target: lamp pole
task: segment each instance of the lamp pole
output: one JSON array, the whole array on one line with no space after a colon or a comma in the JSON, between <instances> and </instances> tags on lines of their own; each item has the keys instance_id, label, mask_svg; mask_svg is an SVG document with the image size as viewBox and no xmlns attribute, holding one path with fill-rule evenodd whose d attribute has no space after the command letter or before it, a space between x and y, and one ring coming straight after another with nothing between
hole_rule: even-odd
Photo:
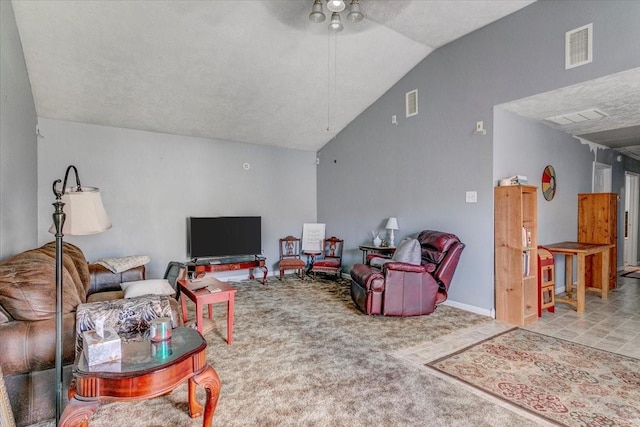
<instances>
[{"instance_id":1,"label":"lamp pole","mask_svg":"<svg viewBox=\"0 0 640 427\"><path fill-rule=\"evenodd\" d=\"M52 187L56 200L53 205L55 209L53 215L53 225L49 230L50 234L55 232L56 246L56 348L55 354L56 386L56 426L59 422L63 411L62 405L63 373L63 256L63 234L65 219L69 221L67 235L85 235L99 233L111 228L111 224L104 209L98 188L81 186L76 166L70 165L65 171L64 182L59 179L54 181ZM68 173L73 170L75 174L76 183L74 187L67 188ZM62 181L62 189L58 191L57 187ZM67 204L67 213L62 209Z\"/></svg>"},{"instance_id":2,"label":"lamp pole","mask_svg":"<svg viewBox=\"0 0 640 427\"><path fill-rule=\"evenodd\" d=\"M56 333L55 369L56 375L56 425L58 424L62 411L63 364L62 343L62 307L63 285L63 234L62 232L66 216L63 210L62 193L56 189L56 185L60 183L61 179L56 179L53 184L53 190L56 200L53 204L55 209L52 217L55 228L56 248Z\"/></svg>"}]
</instances>

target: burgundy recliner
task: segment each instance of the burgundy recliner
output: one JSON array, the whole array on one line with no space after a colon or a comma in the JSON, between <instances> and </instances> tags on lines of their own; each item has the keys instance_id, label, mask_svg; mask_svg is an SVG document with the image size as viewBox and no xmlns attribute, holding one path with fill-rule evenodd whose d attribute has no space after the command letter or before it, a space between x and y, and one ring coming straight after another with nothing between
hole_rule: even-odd
<instances>
[{"instance_id":1,"label":"burgundy recliner","mask_svg":"<svg viewBox=\"0 0 640 427\"><path fill-rule=\"evenodd\" d=\"M421 266L400 262L386 262L381 270L366 264L355 264L351 270L351 297L358 308L367 315L412 316L432 313L437 305L446 300L449 286L465 245L453 234L429 230L424 230L416 237L421 246Z\"/></svg>"}]
</instances>

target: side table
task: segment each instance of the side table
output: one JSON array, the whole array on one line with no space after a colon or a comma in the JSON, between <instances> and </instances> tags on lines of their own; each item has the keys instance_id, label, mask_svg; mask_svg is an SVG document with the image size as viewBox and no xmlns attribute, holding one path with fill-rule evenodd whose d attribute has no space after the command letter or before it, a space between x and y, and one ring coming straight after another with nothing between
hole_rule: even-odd
<instances>
[{"instance_id":1,"label":"side table","mask_svg":"<svg viewBox=\"0 0 640 427\"><path fill-rule=\"evenodd\" d=\"M234 304L236 289L221 281L212 277L207 277L201 279L179 280L178 284L180 292L182 295L181 300L183 320L186 323L188 319L187 312L186 297L195 303L196 309L196 322L197 330L202 334L203 326L203 306L208 306L208 318L211 319L213 315L213 304L219 302L227 302L227 343L231 346L232 340L234 309Z\"/></svg>"},{"instance_id":2,"label":"side table","mask_svg":"<svg viewBox=\"0 0 640 427\"><path fill-rule=\"evenodd\" d=\"M90 419L101 401L132 401L157 397L171 392L188 378L188 392L189 414L193 418L203 415L203 407L196 399L196 385L204 386L206 393L206 402L204 408L203 427L210 427L219 396L220 388L220 379L214 369L206 363L206 342L200 333L190 328L177 328L172 331L172 337L164 342L154 343L150 341L128 342L122 344L122 360L88 367L84 354L79 355L74 365L72 382L69 391L69 403L63 411L58 426L63 427L87 426ZM153 353L153 344L158 345L168 344L170 352Z\"/></svg>"},{"instance_id":3,"label":"side table","mask_svg":"<svg viewBox=\"0 0 640 427\"><path fill-rule=\"evenodd\" d=\"M306 255L307 259L307 264L308 264L306 272L309 275L313 266L314 260L315 262L315 257L322 254L322 252L320 251L303 251L303 254Z\"/></svg>"},{"instance_id":4,"label":"side table","mask_svg":"<svg viewBox=\"0 0 640 427\"><path fill-rule=\"evenodd\" d=\"M366 262L366 258L369 252L376 253L387 256L390 256L394 254L396 250L396 246L390 247L386 247L370 245L360 245L359 248L363 253L362 255L363 259L363 264L367 263Z\"/></svg>"}]
</instances>

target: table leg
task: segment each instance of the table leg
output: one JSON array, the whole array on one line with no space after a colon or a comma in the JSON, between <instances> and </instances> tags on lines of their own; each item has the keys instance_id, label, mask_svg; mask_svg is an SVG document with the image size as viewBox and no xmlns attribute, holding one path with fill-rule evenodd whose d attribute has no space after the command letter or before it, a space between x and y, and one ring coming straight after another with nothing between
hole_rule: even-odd
<instances>
[{"instance_id":1,"label":"table leg","mask_svg":"<svg viewBox=\"0 0 640 427\"><path fill-rule=\"evenodd\" d=\"M315 260L315 254L307 254L307 260L308 266L306 272L307 276L308 274L309 276L312 269L313 264Z\"/></svg>"},{"instance_id":2,"label":"table leg","mask_svg":"<svg viewBox=\"0 0 640 427\"><path fill-rule=\"evenodd\" d=\"M585 309L585 294L586 290L585 277L585 266L586 256L583 254L578 254L577 263L577 283L577 302L576 313L583 313Z\"/></svg>"},{"instance_id":3,"label":"table leg","mask_svg":"<svg viewBox=\"0 0 640 427\"><path fill-rule=\"evenodd\" d=\"M182 311L183 323L187 324L186 323L188 319L187 316L187 308L186 297L183 292L183 294L180 297L181 301Z\"/></svg>"},{"instance_id":4,"label":"table leg","mask_svg":"<svg viewBox=\"0 0 640 427\"><path fill-rule=\"evenodd\" d=\"M204 409L203 427L211 427L213 417L217 404L220 391L220 380L218 374L211 366L207 366L204 370L189 379L189 410L191 418L199 416L202 412L202 405L196 400L196 390L195 386L199 385L205 388L207 397Z\"/></svg>"},{"instance_id":5,"label":"table leg","mask_svg":"<svg viewBox=\"0 0 640 427\"><path fill-rule=\"evenodd\" d=\"M572 298L573 286L573 254L565 254L565 285L566 293L568 298Z\"/></svg>"},{"instance_id":6,"label":"table leg","mask_svg":"<svg viewBox=\"0 0 640 427\"><path fill-rule=\"evenodd\" d=\"M188 394L189 414L191 418L195 418L203 414L203 407L197 399L196 396L196 384L191 377L188 382Z\"/></svg>"},{"instance_id":7,"label":"table leg","mask_svg":"<svg viewBox=\"0 0 640 427\"><path fill-rule=\"evenodd\" d=\"M58 423L58 427L88 427L89 423L89 420L98 407L99 403L97 400L79 401L74 396L69 402L65 408Z\"/></svg>"},{"instance_id":8,"label":"table leg","mask_svg":"<svg viewBox=\"0 0 640 427\"><path fill-rule=\"evenodd\" d=\"M227 341L228 345L232 344L233 325L234 317L234 297L233 292L228 300L227 321Z\"/></svg>"},{"instance_id":9,"label":"table leg","mask_svg":"<svg viewBox=\"0 0 640 427\"><path fill-rule=\"evenodd\" d=\"M211 319L212 319L213 313L213 304L208 304L208 318Z\"/></svg>"},{"instance_id":10,"label":"table leg","mask_svg":"<svg viewBox=\"0 0 640 427\"><path fill-rule=\"evenodd\" d=\"M200 334L202 334L203 322L203 309L202 304L198 301L197 297L195 302L196 308L196 321L197 329Z\"/></svg>"},{"instance_id":11,"label":"table leg","mask_svg":"<svg viewBox=\"0 0 640 427\"><path fill-rule=\"evenodd\" d=\"M602 269L602 280L601 299L608 299L609 285L610 278L609 275L609 271L610 249L601 252L602 261L601 265Z\"/></svg>"}]
</instances>

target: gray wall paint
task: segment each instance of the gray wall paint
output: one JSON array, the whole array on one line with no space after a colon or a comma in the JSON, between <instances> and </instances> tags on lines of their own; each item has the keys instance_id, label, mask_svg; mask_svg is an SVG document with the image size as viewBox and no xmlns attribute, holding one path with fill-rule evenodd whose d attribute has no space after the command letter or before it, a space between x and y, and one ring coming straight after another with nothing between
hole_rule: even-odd
<instances>
[{"instance_id":1,"label":"gray wall paint","mask_svg":"<svg viewBox=\"0 0 640 427\"><path fill-rule=\"evenodd\" d=\"M621 161L618 161L619 153L612 150L598 150L597 155L597 162L610 165L612 166L612 191L619 195L617 208L618 218L618 241L617 264L619 269L624 268L624 217L626 190L625 172L640 173L640 162L634 160L626 156L622 156ZM638 242L640 242L640 230L638 230ZM637 216L640 224L640 209ZM638 253L640 257L640 249Z\"/></svg>"},{"instance_id":2,"label":"gray wall paint","mask_svg":"<svg viewBox=\"0 0 640 427\"><path fill-rule=\"evenodd\" d=\"M37 120L33 97L11 2L0 1L0 76L0 259L35 246L37 241L37 206L36 191L37 167L36 128Z\"/></svg>"},{"instance_id":3,"label":"gray wall paint","mask_svg":"<svg viewBox=\"0 0 640 427\"><path fill-rule=\"evenodd\" d=\"M99 187L113 228L102 234L87 236L69 236L64 239L80 246L90 261L100 257L140 254L150 255L149 277L161 277L168 262L186 260L186 218L190 216L233 216L251 215L262 216L262 241L270 272L278 259L278 239L289 234L300 235L303 223L316 221L315 181L316 177L315 153L311 152L156 133L44 119L40 119L39 124L43 137L38 146L40 161L38 166L39 238L41 244L54 238L46 232L51 223L53 195L50 186L55 179L62 178L68 165L73 164L77 167L83 185ZM247 172L242 167L246 161L251 167Z\"/></svg>"},{"instance_id":4,"label":"gray wall paint","mask_svg":"<svg viewBox=\"0 0 640 427\"><path fill-rule=\"evenodd\" d=\"M494 140L498 132L511 133L493 128L493 107L502 103L640 66L640 27L636 24L640 11L640 2L598 2L540 1L433 52L319 152L318 187L318 220L327 223L331 232L346 238L346 266L362 260L356 246L370 240L367 233L391 215L399 218L399 238L428 228L456 233L467 245L449 293L450 302L488 312L493 306L493 187L500 173L518 163L528 144L538 142L512 135L512 155L494 159ZM564 32L591 22L594 27L594 63L570 70L564 70ZM405 92L419 88L419 116L404 118ZM592 161L582 147L561 149L577 153L587 164L581 164L571 187L579 188ZM539 180L543 158L522 159L522 171L528 171L533 184ZM465 191L478 191L478 204L465 204ZM474 135L475 122L483 119L488 135ZM562 178L566 183L574 170L563 171ZM390 124L392 114L398 114L398 126ZM541 230L543 238L551 238L552 232ZM575 232L575 218L569 227ZM571 164L575 160L567 159L561 163Z\"/></svg>"}]
</instances>

